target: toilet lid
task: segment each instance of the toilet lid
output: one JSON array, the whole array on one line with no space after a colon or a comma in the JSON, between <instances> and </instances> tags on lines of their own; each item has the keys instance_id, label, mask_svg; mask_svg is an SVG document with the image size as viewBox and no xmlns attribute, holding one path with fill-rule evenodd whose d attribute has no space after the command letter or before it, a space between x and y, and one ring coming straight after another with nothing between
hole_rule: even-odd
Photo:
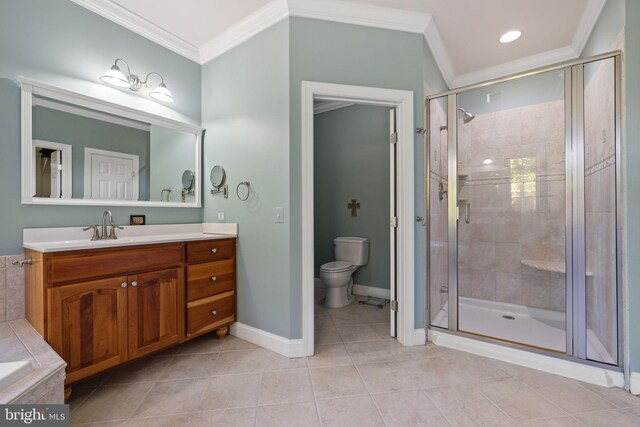
<instances>
[{"instance_id":1,"label":"toilet lid","mask_svg":"<svg viewBox=\"0 0 640 427\"><path fill-rule=\"evenodd\" d=\"M335 262L330 262L322 265L321 270L329 272L340 272L348 270L352 267L352 264L347 262L339 261L333 261Z\"/></svg>"}]
</instances>

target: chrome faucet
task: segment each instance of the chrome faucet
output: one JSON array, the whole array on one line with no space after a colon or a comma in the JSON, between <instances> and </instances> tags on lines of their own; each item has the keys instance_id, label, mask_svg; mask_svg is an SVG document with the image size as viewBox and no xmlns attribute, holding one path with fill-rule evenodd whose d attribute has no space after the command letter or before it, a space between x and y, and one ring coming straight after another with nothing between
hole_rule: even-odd
<instances>
[{"instance_id":1,"label":"chrome faucet","mask_svg":"<svg viewBox=\"0 0 640 427\"><path fill-rule=\"evenodd\" d=\"M113 223L112 213L108 210L103 213L102 220L102 226L94 225L82 229L85 231L89 230L93 230L91 240L93 241L98 240L113 239L117 239L115 229L124 229L124 227L119 226Z\"/></svg>"}]
</instances>

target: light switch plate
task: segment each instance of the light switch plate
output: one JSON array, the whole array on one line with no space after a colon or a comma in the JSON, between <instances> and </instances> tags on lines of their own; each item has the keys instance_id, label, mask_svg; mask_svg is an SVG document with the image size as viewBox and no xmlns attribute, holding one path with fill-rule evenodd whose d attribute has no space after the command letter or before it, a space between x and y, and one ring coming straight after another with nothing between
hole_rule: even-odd
<instances>
[{"instance_id":1,"label":"light switch plate","mask_svg":"<svg viewBox=\"0 0 640 427\"><path fill-rule=\"evenodd\" d=\"M283 224L284 222L284 208L282 207L276 207L275 210L275 223L279 224Z\"/></svg>"},{"instance_id":2,"label":"light switch plate","mask_svg":"<svg viewBox=\"0 0 640 427\"><path fill-rule=\"evenodd\" d=\"M218 211L217 216L218 214L218 222L220 223L224 223L225 221L225 212L223 211Z\"/></svg>"}]
</instances>

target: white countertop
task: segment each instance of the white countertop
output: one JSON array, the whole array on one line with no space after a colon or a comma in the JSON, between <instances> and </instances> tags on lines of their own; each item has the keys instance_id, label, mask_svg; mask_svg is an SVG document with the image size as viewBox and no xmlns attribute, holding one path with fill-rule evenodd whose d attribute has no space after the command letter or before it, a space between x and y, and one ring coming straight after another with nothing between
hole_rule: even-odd
<instances>
[{"instance_id":1,"label":"white countertop","mask_svg":"<svg viewBox=\"0 0 640 427\"><path fill-rule=\"evenodd\" d=\"M125 226L123 230L116 230L117 239L111 239L91 241L92 230L84 231L79 227L40 228L23 230L23 247L40 252L54 252L105 248L189 241L220 239L232 237L237 237L238 227L236 223L200 223L196 224L178 224L131 226Z\"/></svg>"}]
</instances>

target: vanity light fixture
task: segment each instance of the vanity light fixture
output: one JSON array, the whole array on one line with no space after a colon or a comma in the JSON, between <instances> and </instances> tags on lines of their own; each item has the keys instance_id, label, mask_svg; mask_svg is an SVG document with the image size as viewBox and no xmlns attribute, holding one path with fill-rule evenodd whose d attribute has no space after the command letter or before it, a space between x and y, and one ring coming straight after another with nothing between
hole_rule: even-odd
<instances>
[{"instance_id":1,"label":"vanity light fixture","mask_svg":"<svg viewBox=\"0 0 640 427\"><path fill-rule=\"evenodd\" d=\"M163 76L156 72L152 72L148 73L143 81L136 75L131 72L128 63L122 59L118 58L114 63L114 65L99 78L102 82L111 86L121 88L128 88L133 91L138 91L143 85L150 89L152 86L149 82L149 78L153 75L160 77L161 81L158 85L149 92L149 96L155 100L164 103L173 103L175 100L164 82ZM123 73L118 65L118 61L126 65L127 73Z\"/></svg>"},{"instance_id":2,"label":"vanity light fixture","mask_svg":"<svg viewBox=\"0 0 640 427\"><path fill-rule=\"evenodd\" d=\"M502 43L508 43L512 42L516 40L522 35L521 31L516 30L512 30L505 33L500 37L499 41Z\"/></svg>"}]
</instances>

